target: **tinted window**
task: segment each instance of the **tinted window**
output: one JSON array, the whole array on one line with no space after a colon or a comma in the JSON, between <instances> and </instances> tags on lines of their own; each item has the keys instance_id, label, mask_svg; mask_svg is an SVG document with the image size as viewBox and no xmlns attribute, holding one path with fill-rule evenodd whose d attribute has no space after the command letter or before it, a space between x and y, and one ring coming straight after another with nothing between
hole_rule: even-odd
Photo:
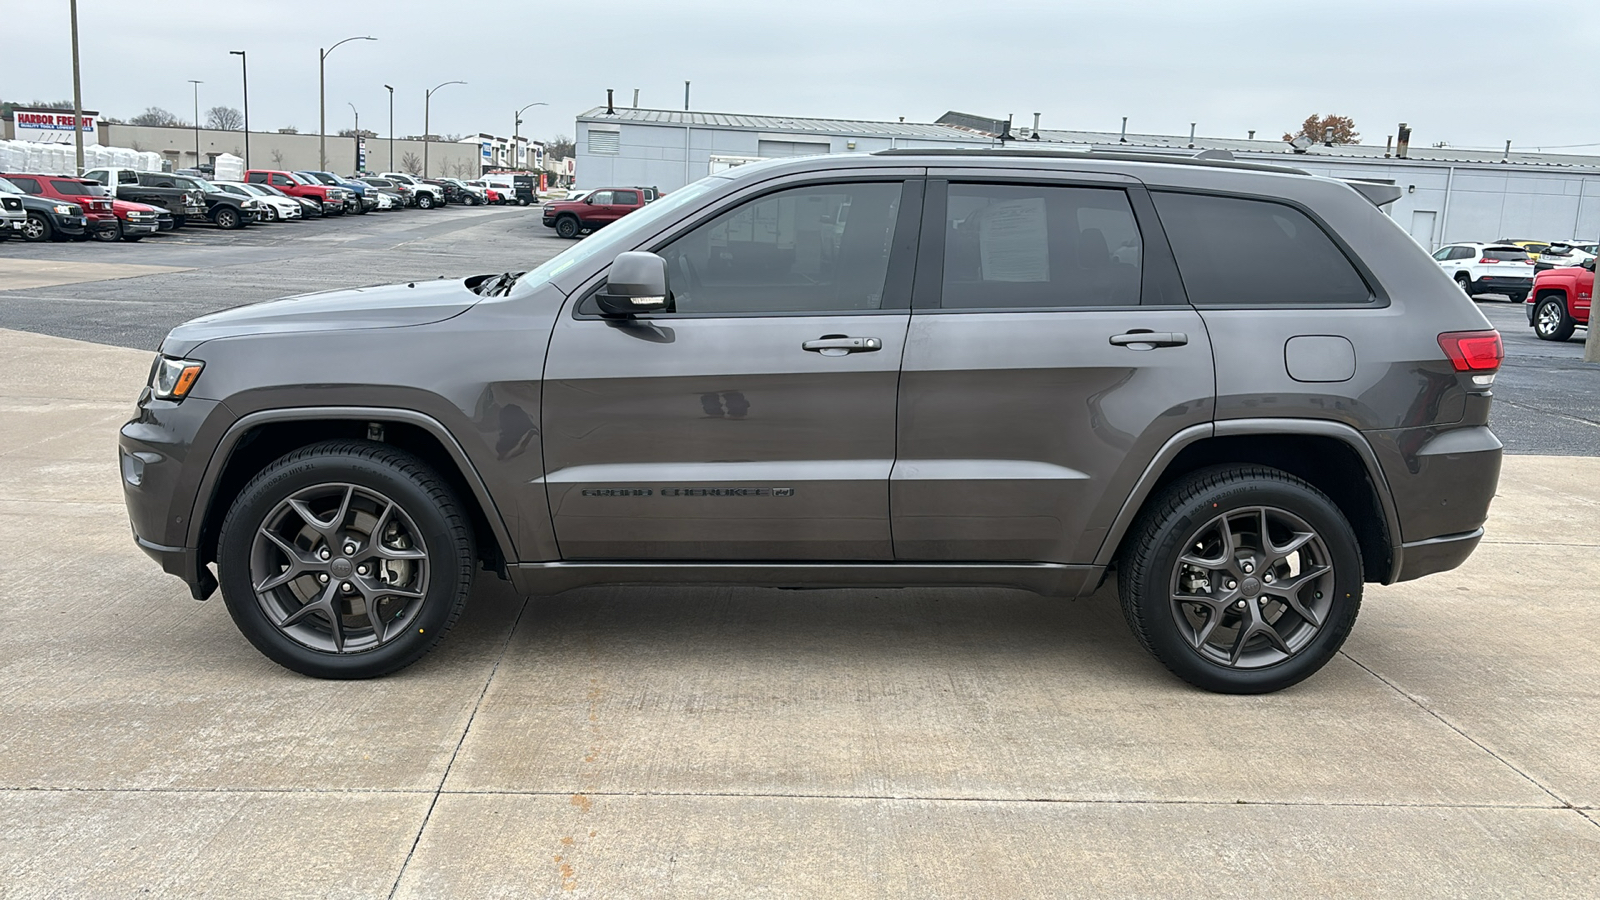
<instances>
[{"instance_id":1,"label":"tinted window","mask_svg":"<svg viewBox=\"0 0 1600 900\"><path fill-rule=\"evenodd\" d=\"M666 259L677 313L796 313L880 309L902 189L898 182L801 187L762 196L706 222L658 251Z\"/></svg>"},{"instance_id":2,"label":"tinted window","mask_svg":"<svg viewBox=\"0 0 1600 900\"><path fill-rule=\"evenodd\" d=\"M252 183L265 183L268 179L265 173L255 172L247 173L247 182Z\"/></svg>"},{"instance_id":3,"label":"tinted window","mask_svg":"<svg viewBox=\"0 0 1600 900\"><path fill-rule=\"evenodd\" d=\"M615 191L613 194L613 204L620 205L634 206L639 205L638 193L631 191Z\"/></svg>"},{"instance_id":4,"label":"tinted window","mask_svg":"<svg viewBox=\"0 0 1600 900\"><path fill-rule=\"evenodd\" d=\"M1482 258L1500 261L1530 261L1530 256L1526 250L1518 249L1490 248L1483 251Z\"/></svg>"},{"instance_id":5,"label":"tinted window","mask_svg":"<svg viewBox=\"0 0 1600 900\"><path fill-rule=\"evenodd\" d=\"M280 174L274 174L270 176L270 183L281 186L293 186L296 182L286 175Z\"/></svg>"},{"instance_id":6,"label":"tinted window","mask_svg":"<svg viewBox=\"0 0 1600 900\"><path fill-rule=\"evenodd\" d=\"M41 193L42 189L41 183L38 179L16 175L8 176L13 183L27 193L32 194L36 194Z\"/></svg>"},{"instance_id":7,"label":"tinted window","mask_svg":"<svg viewBox=\"0 0 1600 900\"><path fill-rule=\"evenodd\" d=\"M1158 192L1152 194L1183 279L1190 301L1198 306L1280 306L1365 303L1371 300L1370 291L1349 260L1321 228L1296 209L1280 203L1216 196Z\"/></svg>"},{"instance_id":8,"label":"tinted window","mask_svg":"<svg viewBox=\"0 0 1600 900\"><path fill-rule=\"evenodd\" d=\"M1140 292L1142 241L1125 192L1112 189L1003 185L953 184L949 187L945 231L944 269L941 306L945 308L1052 308L1138 304Z\"/></svg>"},{"instance_id":9,"label":"tinted window","mask_svg":"<svg viewBox=\"0 0 1600 900\"><path fill-rule=\"evenodd\" d=\"M52 187L60 194L74 196L100 196L104 194L98 186L92 188L83 182L71 180L51 180Z\"/></svg>"},{"instance_id":10,"label":"tinted window","mask_svg":"<svg viewBox=\"0 0 1600 900\"><path fill-rule=\"evenodd\" d=\"M1444 261L1450 258L1455 248L1451 247L1444 247L1432 254L1433 258L1439 261Z\"/></svg>"},{"instance_id":11,"label":"tinted window","mask_svg":"<svg viewBox=\"0 0 1600 900\"><path fill-rule=\"evenodd\" d=\"M1474 258L1476 254L1473 248L1461 246L1453 247L1450 259L1454 260L1458 260Z\"/></svg>"}]
</instances>

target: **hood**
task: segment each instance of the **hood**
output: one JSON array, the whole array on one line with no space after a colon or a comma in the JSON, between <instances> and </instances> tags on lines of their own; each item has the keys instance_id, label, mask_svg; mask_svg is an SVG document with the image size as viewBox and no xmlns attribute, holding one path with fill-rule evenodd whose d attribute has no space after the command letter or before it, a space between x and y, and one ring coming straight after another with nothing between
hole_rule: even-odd
<instances>
[{"instance_id":1,"label":"hood","mask_svg":"<svg viewBox=\"0 0 1600 900\"><path fill-rule=\"evenodd\" d=\"M193 319L173 329L162 344L164 354L183 357L206 341L220 338L272 334L408 327L438 322L460 314L482 298L467 287L465 279L435 280L306 294L233 308Z\"/></svg>"}]
</instances>

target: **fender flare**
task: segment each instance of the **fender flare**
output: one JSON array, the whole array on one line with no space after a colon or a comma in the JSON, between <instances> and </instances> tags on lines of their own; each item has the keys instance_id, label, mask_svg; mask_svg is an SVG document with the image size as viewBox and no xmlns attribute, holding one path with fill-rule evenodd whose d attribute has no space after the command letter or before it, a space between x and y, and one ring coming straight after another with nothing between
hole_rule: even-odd
<instances>
[{"instance_id":1,"label":"fender flare","mask_svg":"<svg viewBox=\"0 0 1600 900\"><path fill-rule=\"evenodd\" d=\"M414 410L382 407L328 406L324 407L291 407L262 410L247 414L231 424L212 452L195 494L194 506L190 513L185 546L198 550L204 524L210 512L218 481L240 439L254 427L275 422L312 419L354 419L401 422L422 428L437 439L457 466L483 512L505 560L510 564L518 559L509 531L499 510L477 470L461 445L443 424L432 417Z\"/></svg>"},{"instance_id":2,"label":"fender flare","mask_svg":"<svg viewBox=\"0 0 1600 900\"><path fill-rule=\"evenodd\" d=\"M1376 492L1392 557L1390 571L1381 579L1383 583L1392 583L1400 572L1403 551L1399 541L1401 533L1398 514L1387 479L1369 442L1358 430L1346 424L1329 420L1260 418L1223 420L1191 426L1172 436L1153 457L1114 519L1093 562L1098 566L1108 565L1157 482L1180 452L1192 444L1209 438L1257 435L1289 435L1331 437L1350 447L1361 461Z\"/></svg>"}]
</instances>

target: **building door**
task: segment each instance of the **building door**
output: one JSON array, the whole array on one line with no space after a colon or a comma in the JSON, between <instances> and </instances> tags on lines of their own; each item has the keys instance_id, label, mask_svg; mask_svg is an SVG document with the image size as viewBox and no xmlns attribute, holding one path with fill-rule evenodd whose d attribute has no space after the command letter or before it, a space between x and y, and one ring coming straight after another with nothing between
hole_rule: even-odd
<instances>
[{"instance_id":1,"label":"building door","mask_svg":"<svg viewBox=\"0 0 1600 900\"><path fill-rule=\"evenodd\" d=\"M563 559L780 560L887 560L892 557L887 484L895 453L896 389L905 342L921 183L896 180L791 186L744 200L660 245L646 246L667 260L672 304L666 311L620 320L599 317L591 293L573 299L553 330L543 383L544 482Z\"/></svg>"},{"instance_id":2,"label":"building door","mask_svg":"<svg viewBox=\"0 0 1600 900\"><path fill-rule=\"evenodd\" d=\"M1431 252L1435 247L1435 231L1437 212L1429 210L1415 210L1412 214L1411 224L1409 233L1420 245Z\"/></svg>"}]
</instances>

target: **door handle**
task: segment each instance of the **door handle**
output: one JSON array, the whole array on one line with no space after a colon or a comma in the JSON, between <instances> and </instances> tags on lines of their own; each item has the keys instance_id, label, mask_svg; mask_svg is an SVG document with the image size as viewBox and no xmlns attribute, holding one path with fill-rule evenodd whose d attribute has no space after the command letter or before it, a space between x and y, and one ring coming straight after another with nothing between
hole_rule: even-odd
<instances>
[{"instance_id":1,"label":"door handle","mask_svg":"<svg viewBox=\"0 0 1600 900\"><path fill-rule=\"evenodd\" d=\"M1135 330L1125 333L1111 336L1108 341L1115 346L1124 346L1137 350L1145 350L1160 347L1182 346L1188 343L1187 333L1175 332L1157 332L1141 330Z\"/></svg>"},{"instance_id":2,"label":"door handle","mask_svg":"<svg viewBox=\"0 0 1600 900\"><path fill-rule=\"evenodd\" d=\"M826 356L841 356L849 353L878 351L882 346L881 339L873 337L853 337L841 335L826 335L818 339L802 342L802 348L807 351L814 351Z\"/></svg>"}]
</instances>

